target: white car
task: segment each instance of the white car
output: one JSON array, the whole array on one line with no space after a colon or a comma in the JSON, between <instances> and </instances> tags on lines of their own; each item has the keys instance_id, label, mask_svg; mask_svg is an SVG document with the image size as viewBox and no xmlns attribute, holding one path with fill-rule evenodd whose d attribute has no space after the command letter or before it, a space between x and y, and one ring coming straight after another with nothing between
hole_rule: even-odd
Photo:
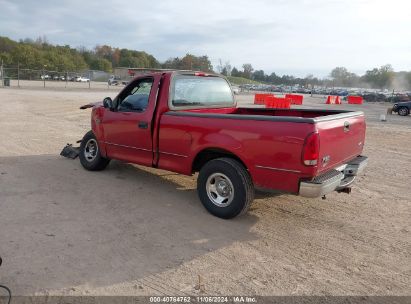
<instances>
[{"instance_id":1,"label":"white car","mask_svg":"<svg viewBox=\"0 0 411 304\"><path fill-rule=\"evenodd\" d=\"M121 78L119 76L111 75L109 79L108 80L108 85L117 85L121 82Z\"/></svg>"},{"instance_id":2,"label":"white car","mask_svg":"<svg viewBox=\"0 0 411 304\"><path fill-rule=\"evenodd\" d=\"M90 79L85 77L79 76L78 75L75 79L76 82L90 82Z\"/></svg>"},{"instance_id":3,"label":"white car","mask_svg":"<svg viewBox=\"0 0 411 304\"><path fill-rule=\"evenodd\" d=\"M237 86L231 86L233 93L236 95L240 94L240 88Z\"/></svg>"}]
</instances>

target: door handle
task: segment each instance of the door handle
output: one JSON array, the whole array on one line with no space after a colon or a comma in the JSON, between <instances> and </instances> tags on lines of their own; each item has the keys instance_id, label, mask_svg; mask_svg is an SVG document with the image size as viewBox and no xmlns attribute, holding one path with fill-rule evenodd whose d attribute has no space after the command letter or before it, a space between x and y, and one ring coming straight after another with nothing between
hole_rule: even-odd
<instances>
[{"instance_id":1,"label":"door handle","mask_svg":"<svg viewBox=\"0 0 411 304\"><path fill-rule=\"evenodd\" d=\"M147 129L148 127L148 123L144 121L140 121L139 123L138 121L138 127L142 129Z\"/></svg>"}]
</instances>

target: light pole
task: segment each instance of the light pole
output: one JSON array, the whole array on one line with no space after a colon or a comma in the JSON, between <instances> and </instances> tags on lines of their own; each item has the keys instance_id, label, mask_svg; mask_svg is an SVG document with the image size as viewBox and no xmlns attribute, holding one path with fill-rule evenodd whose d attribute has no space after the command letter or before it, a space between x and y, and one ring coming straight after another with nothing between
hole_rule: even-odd
<instances>
[{"instance_id":1,"label":"light pole","mask_svg":"<svg viewBox=\"0 0 411 304\"><path fill-rule=\"evenodd\" d=\"M45 69L47 66L48 65L43 65L43 70L42 74L43 80L43 85L45 89L46 78L45 75Z\"/></svg>"},{"instance_id":2,"label":"light pole","mask_svg":"<svg viewBox=\"0 0 411 304\"><path fill-rule=\"evenodd\" d=\"M20 81L20 65L18 61L17 73L18 83L18 88L20 88L19 79Z\"/></svg>"},{"instance_id":3,"label":"light pole","mask_svg":"<svg viewBox=\"0 0 411 304\"><path fill-rule=\"evenodd\" d=\"M3 88L4 84L4 75L3 62L3 58L1 61L0 73L1 79L1 85Z\"/></svg>"}]
</instances>

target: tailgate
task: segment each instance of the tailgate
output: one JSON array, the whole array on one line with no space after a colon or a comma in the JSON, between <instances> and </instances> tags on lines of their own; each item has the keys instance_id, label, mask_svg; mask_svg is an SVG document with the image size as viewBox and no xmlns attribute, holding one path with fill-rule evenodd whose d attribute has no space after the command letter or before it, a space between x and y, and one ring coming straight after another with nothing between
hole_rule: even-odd
<instances>
[{"instance_id":1,"label":"tailgate","mask_svg":"<svg viewBox=\"0 0 411 304\"><path fill-rule=\"evenodd\" d=\"M327 116L317 119L316 122L317 130L320 136L320 150L318 168L318 173L334 168L361 154L364 144L366 127L364 114L361 112L353 112L344 114Z\"/></svg>"}]
</instances>

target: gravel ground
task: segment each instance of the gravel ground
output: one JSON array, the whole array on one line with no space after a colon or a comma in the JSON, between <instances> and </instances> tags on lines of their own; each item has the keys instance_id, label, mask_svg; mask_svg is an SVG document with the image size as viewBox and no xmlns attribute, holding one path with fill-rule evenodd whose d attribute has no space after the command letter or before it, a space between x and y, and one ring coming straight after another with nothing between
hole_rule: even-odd
<instances>
[{"instance_id":1,"label":"gravel ground","mask_svg":"<svg viewBox=\"0 0 411 304\"><path fill-rule=\"evenodd\" d=\"M380 122L378 117L386 112L388 104L342 105L325 106L323 98L306 97L305 104L311 107L354 108L366 111L368 126L364 154L370 157L369 165L364 175L357 180L351 195L333 193L323 199L307 199L291 195L269 196L259 194L248 215L228 221L216 218L207 213L201 205L195 193L195 177L187 177L164 171L150 169L113 161L105 171L96 173L84 171L77 160L69 160L59 156L62 146L80 139L89 128L89 111L77 110L80 105L109 96L114 97L116 90L22 89L0 89L0 245L0 254L5 261L0 271L0 282L6 284L18 295L196 295L200 293L197 287L199 275L203 283L203 294L220 295L411 295L411 189L410 185L411 135L411 117L388 116L388 122ZM252 103L252 95L238 95L238 102L244 105Z\"/></svg>"}]
</instances>

